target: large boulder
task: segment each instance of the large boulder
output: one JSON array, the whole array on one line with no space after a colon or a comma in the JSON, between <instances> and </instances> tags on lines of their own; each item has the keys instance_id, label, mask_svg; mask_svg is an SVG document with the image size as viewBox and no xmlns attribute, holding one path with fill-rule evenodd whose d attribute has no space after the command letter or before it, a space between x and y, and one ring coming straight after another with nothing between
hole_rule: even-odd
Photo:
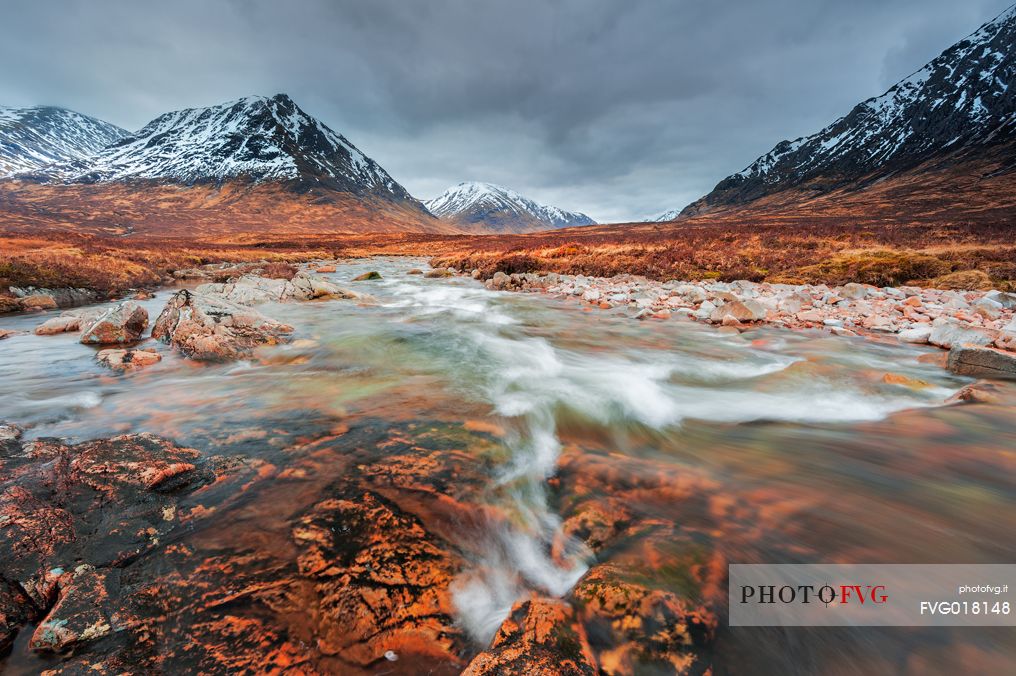
<instances>
[{"instance_id":1,"label":"large boulder","mask_svg":"<svg viewBox=\"0 0 1016 676\"><path fill-rule=\"evenodd\" d=\"M949 352L947 364L948 370L959 375L985 378L1016 379L1016 353L974 345L965 344L954 346Z\"/></svg>"},{"instance_id":2,"label":"large boulder","mask_svg":"<svg viewBox=\"0 0 1016 676\"><path fill-rule=\"evenodd\" d=\"M751 321L759 321L766 318L766 307L754 300L748 299L744 300L732 300L718 307L711 313L710 318L713 322L722 322L725 317L729 316L734 318L740 322Z\"/></svg>"},{"instance_id":3,"label":"large boulder","mask_svg":"<svg viewBox=\"0 0 1016 676\"><path fill-rule=\"evenodd\" d=\"M927 324L915 326L907 329L901 330L898 334L899 340L903 342L921 344L926 344L932 333L932 327Z\"/></svg>"},{"instance_id":4,"label":"large boulder","mask_svg":"<svg viewBox=\"0 0 1016 676\"><path fill-rule=\"evenodd\" d=\"M54 335L65 332L80 331L83 325L91 325L99 316L103 314L104 310L96 308L84 310L69 310L47 320L33 330L36 335Z\"/></svg>"},{"instance_id":5,"label":"large boulder","mask_svg":"<svg viewBox=\"0 0 1016 676\"><path fill-rule=\"evenodd\" d=\"M270 318L256 311L212 294L204 294L183 290L173 295L156 321L152 333L153 337L173 345L190 358L205 361L225 361L249 357L253 348L288 341L293 328Z\"/></svg>"},{"instance_id":6,"label":"large boulder","mask_svg":"<svg viewBox=\"0 0 1016 676\"><path fill-rule=\"evenodd\" d=\"M79 342L86 344L119 344L135 342L139 340L149 324L148 311L134 301L125 301L107 310L89 322L81 324L82 333Z\"/></svg>"},{"instance_id":7,"label":"large boulder","mask_svg":"<svg viewBox=\"0 0 1016 676\"><path fill-rule=\"evenodd\" d=\"M928 339L929 343L945 348L950 348L959 344L988 345L998 338L999 334L997 330L983 328L949 319L941 316L932 323L932 331Z\"/></svg>"},{"instance_id":8,"label":"large boulder","mask_svg":"<svg viewBox=\"0 0 1016 676\"><path fill-rule=\"evenodd\" d=\"M840 295L844 298L854 300L859 300L865 298L868 294L871 288L862 284L852 282L845 285L840 289Z\"/></svg>"}]
</instances>

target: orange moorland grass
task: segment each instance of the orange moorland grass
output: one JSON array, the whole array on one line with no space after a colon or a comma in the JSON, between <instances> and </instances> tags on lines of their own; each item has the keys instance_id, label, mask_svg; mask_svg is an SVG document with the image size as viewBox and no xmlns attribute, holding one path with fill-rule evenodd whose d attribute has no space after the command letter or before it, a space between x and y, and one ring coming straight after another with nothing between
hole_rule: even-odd
<instances>
[{"instance_id":1,"label":"orange moorland grass","mask_svg":"<svg viewBox=\"0 0 1016 676\"><path fill-rule=\"evenodd\" d=\"M566 242L558 245L553 236L526 242L470 242L470 248L453 249L434 257L432 264L479 271L484 279L499 271L508 273L544 271L609 277L620 274L635 274L657 279L703 279L842 284L853 281L883 286L919 283L952 282L938 285L950 287L962 282L977 288L997 286L1011 289L1016 279L1016 245L1004 242L1002 235L991 231L974 233L973 242L964 242L971 233L951 232L955 246L939 245L937 236L918 228L903 238L842 229L787 233L779 226L758 226L733 230L719 227L689 230L671 238L651 238L644 241L603 241L591 236L589 243ZM978 271L976 276L956 277L962 271Z\"/></svg>"},{"instance_id":2,"label":"orange moorland grass","mask_svg":"<svg viewBox=\"0 0 1016 676\"><path fill-rule=\"evenodd\" d=\"M872 184L863 190L843 190L821 195L781 193L740 208L694 216L667 223L636 223L592 226L525 234L482 235L446 233L431 220L421 225L426 231L406 232L406 211L368 212L363 205L336 204L327 213L299 198L257 193L222 207L223 195L205 190L192 194L181 188L155 190L156 200L133 202L112 187L112 195L93 186L69 191L48 186L20 186L8 196L0 227L0 286L80 286L112 295L133 287L156 285L175 270L215 262L275 262L271 274L292 275L289 264L318 259L349 258L380 254L430 257L434 265L480 270L480 274L545 271L600 276L635 274L657 279L704 279L840 284L853 281L882 285L898 285L910 282L950 288L1016 288L1016 173L990 160L952 168L922 170ZM182 204L183 195L199 205Z\"/></svg>"}]
</instances>

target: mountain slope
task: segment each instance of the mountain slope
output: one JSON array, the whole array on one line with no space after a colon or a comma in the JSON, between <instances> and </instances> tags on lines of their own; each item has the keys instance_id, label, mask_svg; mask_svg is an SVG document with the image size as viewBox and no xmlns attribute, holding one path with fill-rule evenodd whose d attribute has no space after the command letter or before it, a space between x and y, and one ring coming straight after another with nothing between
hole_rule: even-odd
<instances>
[{"instance_id":1,"label":"mountain slope","mask_svg":"<svg viewBox=\"0 0 1016 676\"><path fill-rule=\"evenodd\" d=\"M126 135L126 131L112 124L63 108L44 106L25 108L0 107L0 177L27 171L33 171L50 164L82 160Z\"/></svg>"},{"instance_id":2,"label":"mountain slope","mask_svg":"<svg viewBox=\"0 0 1016 676\"><path fill-rule=\"evenodd\" d=\"M481 182L464 182L450 188L436 198L423 202L429 211L440 218L455 222L474 230L503 233L516 233L594 224L593 220L584 214L564 211L558 208L539 204L508 188Z\"/></svg>"},{"instance_id":3,"label":"mountain slope","mask_svg":"<svg viewBox=\"0 0 1016 676\"><path fill-rule=\"evenodd\" d=\"M11 226L28 233L34 228L64 232L68 226L98 236L164 237L239 237L249 234L256 240L308 233L397 232L457 233L463 229L434 217L387 172L343 137L300 109L286 94L272 97L253 96L215 106L167 113L91 155L0 180L0 202Z\"/></svg>"},{"instance_id":4,"label":"mountain slope","mask_svg":"<svg viewBox=\"0 0 1016 676\"><path fill-rule=\"evenodd\" d=\"M683 210L684 216L742 204L786 190L798 189L814 196L855 183L858 188L936 158L951 162L974 158L986 148L1012 141L1016 127L1016 72L1016 7L1012 7L882 94L857 105L849 113L813 135L780 143L741 172L725 178L708 194Z\"/></svg>"}]
</instances>

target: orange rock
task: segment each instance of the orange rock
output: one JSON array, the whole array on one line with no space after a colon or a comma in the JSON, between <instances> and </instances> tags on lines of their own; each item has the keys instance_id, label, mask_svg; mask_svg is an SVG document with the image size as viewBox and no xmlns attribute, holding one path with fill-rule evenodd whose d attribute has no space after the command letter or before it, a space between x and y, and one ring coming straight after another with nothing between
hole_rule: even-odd
<instances>
[{"instance_id":1,"label":"orange rock","mask_svg":"<svg viewBox=\"0 0 1016 676\"><path fill-rule=\"evenodd\" d=\"M463 676L505 676L556 675L567 676L592 675L598 673L584 629L575 619L575 613L570 604L557 599L535 598L514 605L509 616L500 627L489 648L475 657L463 672Z\"/></svg>"},{"instance_id":2,"label":"orange rock","mask_svg":"<svg viewBox=\"0 0 1016 676\"><path fill-rule=\"evenodd\" d=\"M922 380L909 377L902 374L894 373L885 373L882 378L882 381L887 384L898 385L917 390L930 387L930 384Z\"/></svg>"}]
</instances>

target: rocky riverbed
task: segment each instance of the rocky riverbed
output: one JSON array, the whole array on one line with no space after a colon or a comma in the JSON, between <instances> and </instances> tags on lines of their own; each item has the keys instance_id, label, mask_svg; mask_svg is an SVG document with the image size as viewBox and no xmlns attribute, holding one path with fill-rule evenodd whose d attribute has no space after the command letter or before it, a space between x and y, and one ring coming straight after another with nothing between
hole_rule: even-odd
<instances>
[{"instance_id":1,"label":"rocky riverbed","mask_svg":"<svg viewBox=\"0 0 1016 676\"><path fill-rule=\"evenodd\" d=\"M852 283L843 286L774 284L739 281L658 282L631 276L604 278L550 274L515 273L510 275L498 272L484 284L492 290L538 291L561 297L576 297L592 306L605 310L623 308L639 319L685 318L739 330L761 323L789 329L820 329L842 336L863 335L879 339L892 338L911 344L928 344L956 351L947 365L956 372L974 376L1016 378L1016 294L999 291L961 291L908 287L881 287Z\"/></svg>"},{"instance_id":2,"label":"rocky riverbed","mask_svg":"<svg viewBox=\"0 0 1016 676\"><path fill-rule=\"evenodd\" d=\"M1012 556L1016 387L1001 380L977 382L927 361L940 348L896 340L869 341L822 331L789 331L768 321L677 321L678 310L699 311L704 302L643 281L516 277L505 286L553 293L496 293L477 280L402 259L373 259L318 265L284 279L217 267L188 271L182 285L128 301L0 318L0 367L6 376L0 403L0 641L4 673L236 672L529 674L779 672L801 663L830 666L849 650L859 674L904 661L913 668L1003 670L1016 656L1006 636L943 630L781 634L724 627L727 562L1009 560ZM586 291L626 288L627 302L584 298ZM714 302L730 311L769 292ZM130 341L106 344L82 340L85 335ZM668 292L640 305L650 288Z\"/></svg>"}]
</instances>

